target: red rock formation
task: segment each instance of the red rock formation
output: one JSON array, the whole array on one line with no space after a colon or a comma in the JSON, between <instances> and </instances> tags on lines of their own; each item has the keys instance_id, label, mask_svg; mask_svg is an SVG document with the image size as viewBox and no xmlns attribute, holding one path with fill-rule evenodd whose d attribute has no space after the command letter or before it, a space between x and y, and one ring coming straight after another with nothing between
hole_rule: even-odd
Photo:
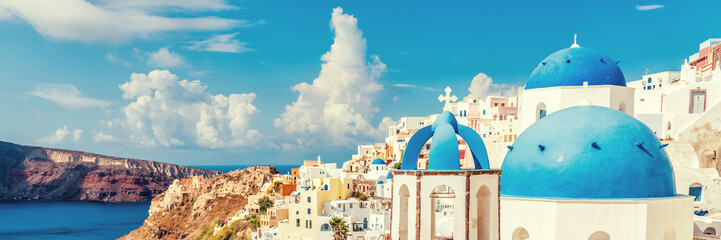
<instances>
[{"instance_id":1,"label":"red rock formation","mask_svg":"<svg viewBox=\"0 0 721 240\"><path fill-rule=\"evenodd\" d=\"M220 172L193 168L172 164L134 159L118 158L83 152L67 150L25 146L0 141L0 200L80 200L113 202L146 201L165 191L174 179L196 176L212 177Z\"/></svg>"}]
</instances>

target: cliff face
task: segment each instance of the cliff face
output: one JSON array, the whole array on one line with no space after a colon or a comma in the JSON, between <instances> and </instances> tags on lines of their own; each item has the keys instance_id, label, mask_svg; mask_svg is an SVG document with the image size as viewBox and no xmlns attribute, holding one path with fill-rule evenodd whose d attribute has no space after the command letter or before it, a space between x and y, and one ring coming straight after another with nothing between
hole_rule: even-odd
<instances>
[{"instance_id":1,"label":"cliff face","mask_svg":"<svg viewBox=\"0 0 721 240\"><path fill-rule=\"evenodd\" d=\"M193 168L178 165L142 160L118 158L84 152L19 145L0 141L0 200L83 200L113 202L146 201L163 192L171 184L174 179L196 176L212 177L220 172Z\"/></svg>"},{"instance_id":2,"label":"cliff face","mask_svg":"<svg viewBox=\"0 0 721 240\"><path fill-rule=\"evenodd\" d=\"M167 190L153 199L149 211L149 216L141 227L122 237L121 239L191 239L200 232L203 226L213 222L216 218L225 219L238 213L247 202L247 195L256 194L262 185L272 180L272 174L277 173L275 167L250 167L243 170L239 170L216 176L208 180L199 183L183 180L174 182ZM244 239L249 238L248 223L244 223L239 238Z\"/></svg>"}]
</instances>

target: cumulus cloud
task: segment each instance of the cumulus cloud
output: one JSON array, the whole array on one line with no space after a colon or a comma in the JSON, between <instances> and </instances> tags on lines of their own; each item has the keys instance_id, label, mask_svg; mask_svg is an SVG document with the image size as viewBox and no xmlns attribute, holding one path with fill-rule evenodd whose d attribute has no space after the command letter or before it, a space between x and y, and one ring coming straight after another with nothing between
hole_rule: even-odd
<instances>
[{"instance_id":1,"label":"cumulus cloud","mask_svg":"<svg viewBox=\"0 0 721 240\"><path fill-rule=\"evenodd\" d=\"M241 42L234 37L238 35L238 33L229 34L217 35L210 38L202 41L192 42L192 45L186 46L187 49L199 51L222 52L236 53L240 53L249 51L254 50L246 47L247 43L245 42Z\"/></svg>"},{"instance_id":2,"label":"cumulus cloud","mask_svg":"<svg viewBox=\"0 0 721 240\"><path fill-rule=\"evenodd\" d=\"M112 143L119 142L119 139L114 136L108 134L102 133L104 132L100 131L93 130L93 141L97 143Z\"/></svg>"},{"instance_id":3,"label":"cumulus cloud","mask_svg":"<svg viewBox=\"0 0 721 240\"><path fill-rule=\"evenodd\" d=\"M654 4L652 5L636 5L636 10L643 11L653 10L658 9L665 7L665 5Z\"/></svg>"},{"instance_id":4,"label":"cumulus cloud","mask_svg":"<svg viewBox=\"0 0 721 240\"><path fill-rule=\"evenodd\" d=\"M61 106L71 108L107 108L112 102L82 96L82 93L74 85L60 84L44 84L39 86L33 91L28 94L52 101Z\"/></svg>"},{"instance_id":5,"label":"cumulus cloud","mask_svg":"<svg viewBox=\"0 0 721 240\"><path fill-rule=\"evenodd\" d=\"M166 0L157 0L105 1L101 3L92 3L85 0L5 0L0 2L0 20L17 19L28 22L36 31L44 36L60 40L70 40L88 42L110 42L114 43L123 42L136 38L148 38L157 34L175 31L214 31L250 26L254 24L246 20L237 20L213 16L191 17L164 17L161 13L169 11L179 11L199 13L205 11L214 11L233 9L225 1L215 0L202 1L180 0L176 1Z\"/></svg>"},{"instance_id":6,"label":"cumulus cloud","mask_svg":"<svg viewBox=\"0 0 721 240\"><path fill-rule=\"evenodd\" d=\"M61 128L57 129L54 134L37 140L39 143L46 144L57 144L67 142L77 142L81 139L83 130L79 129L71 130L73 129L68 129L67 125Z\"/></svg>"},{"instance_id":7,"label":"cumulus cloud","mask_svg":"<svg viewBox=\"0 0 721 240\"><path fill-rule=\"evenodd\" d=\"M290 88L295 92L299 93L297 100L290 105L286 105L285 110L274 122L275 126L290 135L295 137L296 143L300 145L309 145L319 140L326 141L332 145L344 145L359 141L377 141L385 131L381 126L375 127L370 123L370 119L378 110L373 104L375 96L383 87L375 81L387 68L377 56L372 56L369 63L366 57L366 41L357 25L357 19L351 15L344 14L342 8L335 8L332 13L331 27L335 34L334 42L331 46L330 50L321 57L323 63L318 77L311 83L302 82ZM391 122L390 118L385 118L381 124Z\"/></svg>"},{"instance_id":8,"label":"cumulus cloud","mask_svg":"<svg viewBox=\"0 0 721 240\"><path fill-rule=\"evenodd\" d=\"M221 94L212 95L206 91L206 87L199 81L178 80L177 76L166 70L156 70L147 74L133 73L129 81L119 86L123 93L123 98L134 100L123 108L124 119L117 120L129 133L129 141L147 147L163 146L167 147L178 146L198 146L204 148L218 148L248 146L255 144L262 136L257 130L249 128L251 116L260 111L252 103L256 97L255 93L232 94L225 96Z\"/></svg>"},{"instance_id":9,"label":"cumulus cloud","mask_svg":"<svg viewBox=\"0 0 721 240\"><path fill-rule=\"evenodd\" d=\"M150 56L148 60L149 64L154 66L167 68L176 67L180 66L185 65L183 58L175 53L170 52L166 46L165 48L161 48L156 52L150 53Z\"/></svg>"},{"instance_id":10,"label":"cumulus cloud","mask_svg":"<svg viewBox=\"0 0 721 240\"><path fill-rule=\"evenodd\" d=\"M464 100L469 98L481 100L486 98L488 96L493 96L491 95L510 97L518 95L518 94L522 87L518 85L499 84L493 83L492 78L483 73L480 73L474 77L468 89L469 95L464 98Z\"/></svg>"}]
</instances>

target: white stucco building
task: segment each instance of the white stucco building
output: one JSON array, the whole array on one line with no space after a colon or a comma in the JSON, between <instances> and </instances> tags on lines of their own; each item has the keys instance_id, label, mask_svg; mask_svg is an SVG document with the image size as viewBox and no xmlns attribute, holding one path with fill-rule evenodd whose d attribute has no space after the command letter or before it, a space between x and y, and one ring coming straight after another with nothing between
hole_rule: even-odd
<instances>
[{"instance_id":1,"label":"white stucco building","mask_svg":"<svg viewBox=\"0 0 721 240\"><path fill-rule=\"evenodd\" d=\"M721 50L720 39L710 39L700 44L699 51L684 61L679 72L662 72L643 75L642 79L630 82L627 86L635 88L635 104L639 107L635 108L635 116L649 126L660 139L678 139L683 131L694 125L696 120L700 118L710 110L718 106L721 101Z\"/></svg>"}]
</instances>

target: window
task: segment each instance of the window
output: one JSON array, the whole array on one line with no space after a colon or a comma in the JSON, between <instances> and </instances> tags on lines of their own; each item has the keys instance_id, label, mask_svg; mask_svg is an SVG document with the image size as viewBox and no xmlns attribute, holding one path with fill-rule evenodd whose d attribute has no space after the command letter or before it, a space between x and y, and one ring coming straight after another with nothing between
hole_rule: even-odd
<instances>
[{"instance_id":1,"label":"window","mask_svg":"<svg viewBox=\"0 0 721 240\"><path fill-rule=\"evenodd\" d=\"M300 227L300 219L296 219L296 227Z\"/></svg>"},{"instance_id":2,"label":"window","mask_svg":"<svg viewBox=\"0 0 721 240\"><path fill-rule=\"evenodd\" d=\"M536 121L540 120L541 119L547 115L547 112L545 103L542 102L538 104L536 110Z\"/></svg>"},{"instance_id":3,"label":"window","mask_svg":"<svg viewBox=\"0 0 721 240\"><path fill-rule=\"evenodd\" d=\"M610 238L609 234L605 233L607 232L600 231L596 231L598 232L595 232L589 236L588 240L609 240Z\"/></svg>"},{"instance_id":4,"label":"window","mask_svg":"<svg viewBox=\"0 0 721 240\"><path fill-rule=\"evenodd\" d=\"M477 207L476 218L478 219L477 238L479 240L490 240L490 231L488 230L490 227L490 191L488 187L483 184L478 190L476 194L477 203Z\"/></svg>"},{"instance_id":5,"label":"window","mask_svg":"<svg viewBox=\"0 0 721 240\"><path fill-rule=\"evenodd\" d=\"M409 198L410 196L408 188L406 185L401 185L399 192L400 200L399 219L400 217L399 226L399 240L409 240L408 232L409 224L408 225L409 207ZM415 214L415 211L412 213Z\"/></svg>"},{"instance_id":6,"label":"window","mask_svg":"<svg viewBox=\"0 0 721 240\"><path fill-rule=\"evenodd\" d=\"M498 105L498 103L494 103L494 106L497 107Z\"/></svg>"},{"instance_id":7,"label":"window","mask_svg":"<svg viewBox=\"0 0 721 240\"><path fill-rule=\"evenodd\" d=\"M691 90L690 99L689 113L695 114L699 113L703 113L705 111L706 99L706 90Z\"/></svg>"},{"instance_id":8,"label":"window","mask_svg":"<svg viewBox=\"0 0 721 240\"><path fill-rule=\"evenodd\" d=\"M306 220L305 223L305 227L308 228L308 220Z\"/></svg>"},{"instance_id":9,"label":"window","mask_svg":"<svg viewBox=\"0 0 721 240\"><path fill-rule=\"evenodd\" d=\"M652 78L648 78L647 83L651 83L652 82Z\"/></svg>"},{"instance_id":10,"label":"window","mask_svg":"<svg viewBox=\"0 0 721 240\"><path fill-rule=\"evenodd\" d=\"M693 183L689 188L689 195L691 196L695 196L694 201L701 201L702 199L702 185L698 183Z\"/></svg>"},{"instance_id":11,"label":"window","mask_svg":"<svg viewBox=\"0 0 721 240\"><path fill-rule=\"evenodd\" d=\"M505 107L505 103L501 103L501 107Z\"/></svg>"},{"instance_id":12,"label":"window","mask_svg":"<svg viewBox=\"0 0 721 240\"><path fill-rule=\"evenodd\" d=\"M347 189L350 189L350 184L348 182L347 187Z\"/></svg>"},{"instance_id":13,"label":"window","mask_svg":"<svg viewBox=\"0 0 721 240\"><path fill-rule=\"evenodd\" d=\"M513 231L512 238L514 240L526 240L530 239L530 236L528 232L525 228L520 227Z\"/></svg>"},{"instance_id":14,"label":"window","mask_svg":"<svg viewBox=\"0 0 721 240\"><path fill-rule=\"evenodd\" d=\"M312 220L309 220L309 227L307 228L312 228Z\"/></svg>"},{"instance_id":15,"label":"window","mask_svg":"<svg viewBox=\"0 0 721 240\"><path fill-rule=\"evenodd\" d=\"M331 231L331 228L329 224L326 223L321 226L321 231Z\"/></svg>"},{"instance_id":16,"label":"window","mask_svg":"<svg viewBox=\"0 0 721 240\"><path fill-rule=\"evenodd\" d=\"M311 197L307 197L307 200L310 204L311 200Z\"/></svg>"},{"instance_id":17,"label":"window","mask_svg":"<svg viewBox=\"0 0 721 240\"><path fill-rule=\"evenodd\" d=\"M440 228L436 225L436 220L444 218L454 219L454 210L453 201L456 197L454 191L449 187L445 185L438 185L429 196L432 202L436 202L435 207L431 207L431 218L436 219L435 221L431 221L431 235L441 239L450 238L454 237L454 229ZM455 223L450 226L455 226Z\"/></svg>"},{"instance_id":18,"label":"window","mask_svg":"<svg viewBox=\"0 0 721 240\"><path fill-rule=\"evenodd\" d=\"M309 214L311 214L311 210L309 207L307 210L308 215Z\"/></svg>"},{"instance_id":19,"label":"window","mask_svg":"<svg viewBox=\"0 0 721 240\"><path fill-rule=\"evenodd\" d=\"M486 115L486 110L483 110L483 115Z\"/></svg>"},{"instance_id":20,"label":"window","mask_svg":"<svg viewBox=\"0 0 721 240\"><path fill-rule=\"evenodd\" d=\"M675 231L671 228L670 228L664 233L664 237L663 240L674 240L676 239L675 235Z\"/></svg>"}]
</instances>

